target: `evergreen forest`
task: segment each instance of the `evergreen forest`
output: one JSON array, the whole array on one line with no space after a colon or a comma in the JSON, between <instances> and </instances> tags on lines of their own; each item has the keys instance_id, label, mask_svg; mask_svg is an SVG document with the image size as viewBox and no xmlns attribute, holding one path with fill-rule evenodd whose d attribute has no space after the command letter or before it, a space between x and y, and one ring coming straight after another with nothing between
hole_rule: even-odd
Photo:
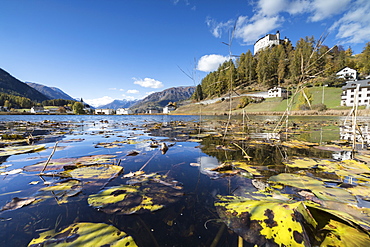
<instances>
[{"instance_id":1,"label":"evergreen forest","mask_svg":"<svg viewBox=\"0 0 370 247\"><path fill-rule=\"evenodd\" d=\"M254 56L250 50L233 59L229 60L220 65L216 71L212 72L205 76L197 87L191 99L200 100L208 98L219 97L234 90L246 92L265 90L272 87L277 86L294 87L301 83L308 83L308 85L321 85L326 84L330 86L341 86L345 80L337 80L336 73L347 66L357 70L360 74L360 79L370 74L370 42L368 42L360 54L354 55L351 48L345 49L340 46L329 47L323 44L323 39L315 40L313 36L299 39L294 48L291 42L285 42L282 44L263 49Z\"/></svg>"}]
</instances>

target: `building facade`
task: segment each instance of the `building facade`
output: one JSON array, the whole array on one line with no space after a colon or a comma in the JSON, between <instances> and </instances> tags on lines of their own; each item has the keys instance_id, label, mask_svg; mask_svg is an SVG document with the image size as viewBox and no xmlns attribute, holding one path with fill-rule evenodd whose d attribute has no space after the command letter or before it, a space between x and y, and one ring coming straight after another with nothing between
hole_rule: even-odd
<instances>
[{"instance_id":1,"label":"building facade","mask_svg":"<svg viewBox=\"0 0 370 247\"><path fill-rule=\"evenodd\" d=\"M280 97L287 98L288 96L288 92L286 88L280 87L274 87L268 90L268 97L271 98L276 97Z\"/></svg>"},{"instance_id":2,"label":"building facade","mask_svg":"<svg viewBox=\"0 0 370 247\"><path fill-rule=\"evenodd\" d=\"M116 114L119 115L127 115L132 114L132 111L128 108L119 108L116 110Z\"/></svg>"},{"instance_id":3,"label":"building facade","mask_svg":"<svg viewBox=\"0 0 370 247\"><path fill-rule=\"evenodd\" d=\"M257 52L264 48L274 46L272 45L276 45L283 44L284 42L288 42L290 41L286 38L285 37L282 41L280 38L280 32L278 31L277 30L276 34L268 34L262 38L259 39L254 45L254 55L258 53Z\"/></svg>"},{"instance_id":4,"label":"building facade","mask_svg":"<svg viewBox=\"0 0 370 247\"><path fill-rule=\"evenodd\" d=\"M338 79L339 78L343 78L347 80L357 80L358 75L357 70L347 67L344 68L338 72L336 74Z\"/></svg>"},{"instance_id":5,"label":"building facade","mask_svg":"<svg viewBox=\"0 0 370 247\"><path fill-rule=\"evenodd\" d=\"M370 79L366 79L368 80L348 81L347 81L346 85L342 87L341 104L341 106L354 106L356 103L360 106L368 106L370 103ZM356 96L357 93L357 98Z\"/></svg>"},{"instance_id":6,"label":"building facade","mask_svg":"<svg viewBox=\"0 0 370 247\"><path fill-rule=\"evenodd\" d=\"M112 109L95 109L95 114L100 115L109 115L114 114L114 110Z\"/></svg>"}]
</instances>

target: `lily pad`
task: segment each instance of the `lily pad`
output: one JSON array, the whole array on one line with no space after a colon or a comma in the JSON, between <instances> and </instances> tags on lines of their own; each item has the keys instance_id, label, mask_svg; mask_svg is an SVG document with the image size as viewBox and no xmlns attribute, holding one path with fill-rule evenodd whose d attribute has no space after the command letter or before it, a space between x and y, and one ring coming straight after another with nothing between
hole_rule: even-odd
<instances>
[{"instance_id":1,"label":"lily pad","mask_svg":"<svg viewBox=\"0 0 370 247\"><path fill-rule=\"evenodd\" d=\"M60 170L64 168L65 167L70 166L75 167L83 165L104 164L111 164L114 157L117 157L114 155L93 155L91 156L85 156L77 158L67 158L51 159L51 160L48 164L45 170L47 171L54 170ZM37 164L24 167L24 170L28 172L37 172L42 171L45 165L46 161Z\"/></svg>"},{"instance_id":2,"label":"lily pad","mask_svg":"<svg viewBox=\"0 0 370 247\"><path fill-rule=\"evenodd\" d=\"M326 235L324 240L321 244L321 246L338 246L349 247L366 246L370 246L370 239L369 235L355 228L348 225L335 220L331 219L327 225L322 229L330 231Z\"/></svg>"},{"instance_id":3,"label":"lily pad","mask_svg":"<svg viewBox=\"0 0 370 247\"><path fill-rule=\"evenodd\" d=\"M286 185L302 189L315 190L319 190L323 188L325 183L321 181L307 176L301 176L296 174L286 173L282 173L275 176L270 177L268 181Z\"/></svg>"},{"instance_id":4,"label":"lily pad","mask_svg":"<svg viewBox=\"0 0 370 247\"><path fill-rule=\"evenodd\" d=\"M61 181L53 184L47 187L41 188L35 197L42 200L42 199L55 198L59 204L67 203L68 202L68 198L76 195L81 192L82 188L82 182L78 180L74 179L69 179L67 180Z\"/></svg>"},{"instance_id":5,"label":"lily pad","mask_svg":"<svg viewBox=\"0 0 370 247\"><path fill-rule=\"evenodd\" d=\"M3 156L9 156L13 155L26 153L40 151L44 149L45 149L45 145L31 145L29 146L12 146L8 147L0 148L0 157Z\"/></svg>"},{"instance_id":6,"label":"lily pad","mask_svg":"<svg viewBox=\"0 0 370 247\"><path fill-rule=\"evenodd\" d=\"M53 230L48 231L41 233L38 238L34 239L29 243L28 247L45 246L55 246L57 247L68 246L132 246L130 247L137 246L132 237L128 235L124 232L120 230L113 226L102 223L75 223L57 233Z\"/></svg>"},{"instance_id":7,"label":"lily pad","mask_svg":"<svg viewBox=\"0 0 370 247\"><path fill-rule=\"evenodd\" d=\"M15 197L0 210L1 211L10 210L14 210L28 205L35 201L35 198L28 197L26 198L21 198Z\"/></svg>"},{"instance_id":8,"label":"lily pad","mask_svg":"<svg viewBox=\"0 0 370 247\"><path fill-rule=\"evenodd\" d=\"M111 179L117 176L123 171L123 167L115 165L91 165L87 166L81 166L75 169L71 170L64 171L58 174L64 177L69 177L77 179Z\"/></svg>"},{"instance_id":9,"label":"lily pad","mask_svg":"<svg viewBox=\"0 0 370 247\"><path fill-rule=\"evenodd\" d=\"M310 216L302 202L291 203L275 201L251 200L245 198L230 196L220 197L215 204L218 213L221 219L225 222L227 226L240 236L246 241L259 246L309 246L309 241L306 232L303 226L303 218L307 219L315 226L317 224Z\"/></svg>"},{"instance_id":10,"label":"lily pad","mask_svg":"<svg viewBox=\"0 0 370 247\"><path fill-rule=\"evenodd\" d=\"M96 194L90 195L88 199L89 205L99 209L101 211L111 214L115 213L118 214L128 214L139 213L137 214L158 210L169 204L176 202L183 194L182 192L172 187L157 181L151 180L140 185L125 185L117 186L105 189Z\"/></svg>"}]
</instances>

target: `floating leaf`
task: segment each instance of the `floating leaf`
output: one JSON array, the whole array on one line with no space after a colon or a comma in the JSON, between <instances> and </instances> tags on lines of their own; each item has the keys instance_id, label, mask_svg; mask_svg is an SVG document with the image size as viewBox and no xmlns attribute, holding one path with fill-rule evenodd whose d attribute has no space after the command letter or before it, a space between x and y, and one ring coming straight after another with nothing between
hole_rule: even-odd
<instances>
[{"instance_id":1,"label":"floating leaf","mask_svg":"<svg viewBox=\"0 0 370 247\"><path fill-rule=\"evenodd\" d=\"M29 146L12 146L8 147L0 148L0 157L3 156L8 156L13 155L26 153L40 151L44 149L45 149L45 145L31 145Z\"/></svg>"},{"instance_id":2,"label":"floating leaf","mask_svg":"<svg viewBox=\"0 0 370 247\"><path fill-rule=\"evenodd\" d=\"M16 169L14 169L9 171L1 172L0 175L12 175L20 173L24 170L20 168Z\"/></svg>"},{"instance_id":3,"label":"floating leaf","mask_svg":"<svg viewBox=\"0 0 370 247\"><path fill-rule=\"evenodd\" d=\"M47 171L54 170L60 170L67 166L70 167L75 167L83 165L104 164L111 164L114 157L117 157L114 155L94 155L90 156L85 156L77 158L67 158L51 159L51 160L48 164L45 170ZM24 167L24 170L28 172L39 172L43 170L46 161L37 164Z\"/></svg>"},{"instance_id":4,"label":"floating leaf","mask_svg":"<svg viewBox=\"0 0 370 247\"><path fill-rule=\"evenodd\" d=\"M67 177L71 177L77 179L111 179L115 177L120 174L123 170L123 167L115 165L91 165L87 166L82 166L72 170L62 171L64 172L59 173L59 175Z\"/></svg>"},{"instance_id":5,"label":"floating leaf","mask_svg":"<svg viewBox=\"0 0 370 247\"><path fill-rule=\"evenodd\" d=\"M243 161L235 161L237 162L232 162L232 166L233 165L238 168L242 169L250 173L255 176L261 176L261 173L257 170L258 169L254 167L256 166L251 165L247 162Z\"/></svg>"},{"instance_id":6,"label":"floating leaf","mask_svg":"<svg viewBox=\"0 0 370 247\"><path fill-rule=\"evenodd\" d=\"M35 198L25 197L27 198L22 198L14 197L11 202L7 203L1 210L1 211L10 210L14 210L30 204L35 201Z\"/></svg>"},{"instance_id":7,"label":"floating leaf","mask_svg":"<svg viewBox=\"0 0 370 247\"><path fill-rule=\"evenodd\" d=\"M302 176L295 174L286 173L282 173L275 176L270 177L268 181L286 185L302 189L317 190L321 190L324 186L324 182L321 181L307 176Z\"/></svg>"},{"instance_id":8,"label":"floating leaf","mask_svg":"<svg viewBox=\"0 0 370 247\"><path fill-rule=\"evenodd\" d=\"M47 187L41 188L35 197L39 199L55 198L59 204L68 203L67 199L70 197L74 196L81 192L82 188L82 184L81 181L74 179L70 179L62 181L53 184Z\"/></svg>"},{"instance_id":9,"label":"floating leaf","mask_svg":"<svg viewBox=\"0 0 370 247\"><path fill-rule=\"evenodd\" d=\"M308 158L296 158L292 160L291 160L288 162L284 162L282 163L290 167L294 167L303 169L307 169L315 167L317 164L317 163L314 159Z\"/></svg>"},{"instance_id":10,"label":"floating leaf","mask_svg":"<svg viewBox=\"0 0 370 247\"><path fill-rule=\"evenodd\" d=\"M227 226L248 242L261 246L265 245L278 246L309 246L309 241L303 225L303 217L314 226L317 224L307 211L302 202L289 203L278 201L249 200L245 198L229 196L219 196L218 200L215 204L218 213L221 219L225 222Z\"/></svg>"},{"instance_id":11,"label":"floating leaf","mask_svg":"<svg viewBox=\"0 0 370 247\"><path fill-rule=\"evenodd\" d=\"M126 233L117 229L116 227L102 223L75 223L57 233L52 230L41 233L38 238L34 239L29 243L28 247L45 246L55 246L57 247L68 246L132 246L130 247L137 246L132 237L127 235Z\"/></svg>"},{"instance_id":12,"label":"floating leaf","mask_svg":"<svg viewBox=\"0 0 370 247\"><path fill-rule=\"evenodd\" d=\"M114 213L119 214L124 214L143 213L158 210L169 204L177 201L183 194L183 193L165 184L151 181L140 185L124 185L112 187L101 191L97 194L90 195L88 199L88 204L102 211L110 214Z\"/></svg>"},{"instance_id":13,"label":"floating leaf","mask_svg":"<svg viewBox=\"0 0 370 247\"><path fill-rule=\"evenodd\" d=\"M370 246L370 239L369 235L353 227L347 225L343 223L330 219L329 223L322 229L330 231L326 235L324 240L321 244L321 246L334 246L349 247L366 246Z\"/></svg>"}]
</instances>

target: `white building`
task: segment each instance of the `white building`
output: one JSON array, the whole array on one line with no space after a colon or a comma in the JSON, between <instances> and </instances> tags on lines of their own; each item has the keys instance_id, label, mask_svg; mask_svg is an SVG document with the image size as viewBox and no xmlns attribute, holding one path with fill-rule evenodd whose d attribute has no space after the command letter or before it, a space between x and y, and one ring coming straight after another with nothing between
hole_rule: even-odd
<instances>
[{"instance_id":1,"label":"white building","mask_svg":"<svg viewBox=\"0 0 370 247\"><path fill-rule=\"evenodd\" d=\"M44 107L42 106L33 106L30 110L31 113L39 113L44 112Z\"/></svg>"},{"instance_id":2,"label":"white building","mask_svg":"<svg viewBox=\"0 0 370 247\"><path fill-rule=\"evenodd\" d=\"M357 70L347 67L344 68L338 72L336 74L338 79L339 78L343 78L347 80L357 80L357 76L358 76Z\"/></svg>"},{"instance_id":3,"label":"white building","mask_svg":"<svg viewBox=\"0 0 370 247\"><path fill-rule=\"evenodd\" d=\"M349 81L348 80L346 85L342 87L341 104L341 106L351 106L355 105L356 93L358 87L357 98L357 102L359 106L364 105L366 106L370 104L370 79L366 79L368 80Z\"/></svg>"},{"instance_id":4,"label":"white building","mask_svg":"<svg viewBox=\"0 0 370 247\"><path fill-rule=\"evenodd\" d=\"M116 110L116 114L119 115L125 115L132 114L132 111L128 108L119 108Z\"/></svg>"},{"instance_id":5,"label":"white building","mask_svg":"<svg viewBox=\"0 0 370 247\"><path fill-rule=\"evenodd\" d=\"M114 113L114 110L112 109L95 109L95 114L100 115L110 115Z\"/></svg>"},{"instance_id":6,"label":"white building","mask_svg":"<svg viewBox=\"0 0 370 247\"><path fill-rule=\"evenodd\" d=\"M166 114L167 114L175 110L176 110L176 106L172 104L170 104L166 105L163 109L163 113Z\"/></svg>"},{"instance_id":7,"label":"white building","mask_svg":"<svg viewBox=\"0 0 370 247\"><path fill-rule=\"evenodd\" d=\"M280 32L278 31L277 30L276 34L268 34L262 38L259 39L254 45L254 55L260 50L265 48L268 47L275 45L283 44L284 42L288 42L290 41L286 38L283 40L280 39Z\"/></svg>"},{"instance_id":8,"label":"white building","mask_svg":"<svg viewBox=\"0 0 370 247\"><path fill-rule=\"evenodd\" d=\"M287 98L288 94L288 92L286 88L280 87L274 87L268 90L268 97L271 98L276 97L280 97Z\"/></svg>"}]
</instances>

